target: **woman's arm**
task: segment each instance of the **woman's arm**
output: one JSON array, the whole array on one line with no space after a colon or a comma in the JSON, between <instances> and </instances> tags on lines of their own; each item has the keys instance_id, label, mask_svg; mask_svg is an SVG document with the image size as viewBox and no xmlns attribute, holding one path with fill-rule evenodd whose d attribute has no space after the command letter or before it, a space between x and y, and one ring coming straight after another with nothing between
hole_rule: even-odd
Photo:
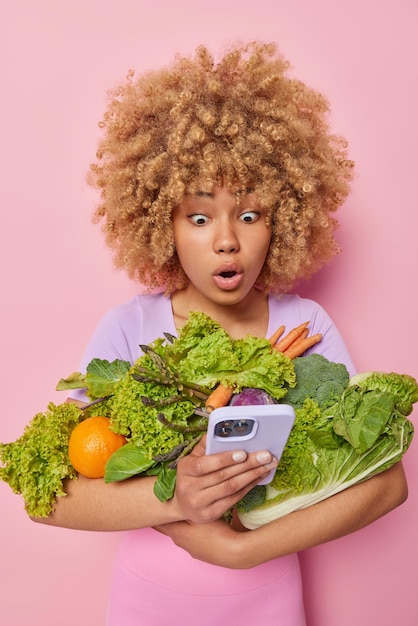
<instances>
[{"instance_id":1,"label":"woman's arm","mask_svg":"<svg viewBox=\"0 0 418 626\"><path fill-rule=\"evenodd\" d=\"M269 472L277 463L268 452L246 455L243 451L239 453L229 452L204 456L204 438L191 454L178 466L176 492L172 499L162 504L154 494L153 489L156 477L133 478L120 482L107 484L101 479L90 479L79 476L77 480L66 480L65 488L67 496L58 498L53 513L47 518L31 518L35 521L46 524L68 528L99 531L120 531L160 525L183 520L189 520L202 523L218 519Z\"/></svg>"},{"instance_id":2,"label":"woman's arm","mask_svg":"<svg viewBox=\"0 0 418 626\"><path fill-rule=\"evenodd\" d=\"M162 504L153 493L153 484L156 478L148 477L131 479L123 482L106 484L102 479L89 479L80 475L76 480L67 480L64 485L67 496L57 498L54 510L48 517L30 518L34 521L49 525L80 530L105 531L117 531L141 528L157 523L164 524L171 521L178 521L183 519L173 505L173 500Z\"/></svg>"},{"instance_id":3,"label":"woman's arm","mask_svg":"<svg viewBox=\"0 0 418 626\"><path fill-rule=\"evenodd\" d=\"M185 522L166 525L157 529L170 536L176 544L189 552L194 558L225 567L241 569L253 567L269 560L312 547L338 538L351 533L369 524L398 506L407 499L407 485L402 465L398 463L390 469L366 481L352 487L315 505L292 513L252 531L238 532L221 521L203 525L189 524Z\"/></svg>"}]
</instances>

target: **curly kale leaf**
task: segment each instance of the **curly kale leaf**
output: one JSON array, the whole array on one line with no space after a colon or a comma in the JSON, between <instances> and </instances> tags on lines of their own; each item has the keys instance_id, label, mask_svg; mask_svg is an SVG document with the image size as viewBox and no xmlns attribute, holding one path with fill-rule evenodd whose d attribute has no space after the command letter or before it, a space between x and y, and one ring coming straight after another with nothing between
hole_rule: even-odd
<instances>
[{"instance_id":1,"label":"curly kale leaf","mask_svg":"<svg viewBox=\"0 0 418 626\"><path fill-rule=\"evenodd\" d=\"M131 374L120 382L108 404L111 414L112 430L121 434L132 440L146 452L150 458L158 454L169 452L174 447L181 443L187 436L183 432L168 427L157 417L163 412L166 421L177 426L189 427L190 418L194 417L195 404L188 399L178 400L172 403L163 404L163 410L158 402L178 397L176 387L159 385L155 383L141 382L135 379L132 375L137 371L136 366L132 367ZM148 399L154 399L155 403L143 402L144 397Z\"/></svg>"},{"instance_id":2,"label":"curly kale leaf","mask_svg":"<svg viewBox=\"0 0 418 626\"><path fill-rule=\"evenodd\" d=\"M8 483L12 490L23 497L28 515L36 517L47 517L53 509L56 497L66 495L62 481L66 478L76 478L77 474L69 461L68 452L68 440L73 429L78 423L82 412L75 404L65 403L58 405L50 403L46 412L37 414L26 426L22 435L19 439L12 443L0 444L0 459L3 465L0 469L0 479Z\"/></svg>"}]
</instances>

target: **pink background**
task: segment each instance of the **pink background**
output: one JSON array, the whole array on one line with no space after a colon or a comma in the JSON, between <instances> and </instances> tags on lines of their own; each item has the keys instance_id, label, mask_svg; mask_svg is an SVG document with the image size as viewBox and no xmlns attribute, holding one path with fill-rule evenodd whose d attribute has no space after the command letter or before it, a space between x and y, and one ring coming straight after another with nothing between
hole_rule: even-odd
<instances>
[{"instance_id":1,"label":"pink background","mask_svg":"<svg viewBox=\"0 0 418 626\"><path fill-rule=\"evenodd\" d=\"M417 8L416 0L352 0L348 3L331 0L210 0L152 0L16 0L2 4L0 19L0 54L2 89L0 123L1 151L1 326L0 330L2 398L0 442L15 440L35 413L44 410L48 401L63 401L64 397L53 390L58 379L77 369L81 351L100 316L111 306L135 294L136 287L113 269L99 230L89 222L95 197L83 178L94 153L107 90L133 67L139 71L166 63L175 52L189 53L201 42L216 50L238 39L276 40L295 68L295 74L323 92L332 100L332 126L350 140L351 157L357 162L357 174L352 195L341 213L339 239L345 251L302 291L320 301L342 330L360 370L376 369L401 371L418 376L416 359L417 177L417 47L416 40ZM35 525L24 515L21 499L0 483L0 625L102 626L111 563L118 535L77 532ZM418 498L416 494L418 467L415 441L404 461L411 488L408 503L366 529L302 555L309 626L417 625L418 619L416 588Z\"/></svg>"}]
</instances>

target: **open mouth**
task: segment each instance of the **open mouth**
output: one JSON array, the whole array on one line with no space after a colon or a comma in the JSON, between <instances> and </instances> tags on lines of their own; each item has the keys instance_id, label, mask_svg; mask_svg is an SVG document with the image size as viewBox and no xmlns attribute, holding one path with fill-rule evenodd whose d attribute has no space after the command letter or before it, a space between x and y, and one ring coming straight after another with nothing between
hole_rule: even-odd
<instances>
[{"instance_id":1,"label":"open mouth","mask_svg":"<svg viewBox=\"0 0 418 626\"><path fill-rule=\"evenodd\" d=\"M217 273L213 276L213 280L218 287L223 290L232 290L237 288L241 283L243 279L243 273L236 270L230 269L226 269Z\"/></svg>"}]
</instances>

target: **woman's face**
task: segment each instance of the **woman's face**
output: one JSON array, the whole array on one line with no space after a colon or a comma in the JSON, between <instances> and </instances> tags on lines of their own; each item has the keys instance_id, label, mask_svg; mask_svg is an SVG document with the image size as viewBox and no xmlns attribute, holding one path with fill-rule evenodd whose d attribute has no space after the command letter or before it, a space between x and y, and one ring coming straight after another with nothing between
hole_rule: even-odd
<instances>
[{"instance_id":1,"label":"woman's face","mask_svg":"<svg viewBox=\"0 0 418 626\"><path fill-rule=\"evenodd\" d=\"M172 219L176 251L181 264L190 282L187 289L198 297L223 305L240 303L251 293L264 264L271 240L271 231L266 225L264 212L257 203L256 196L250 193L238 196L224 187L215 187L211 193L202 192L186 198L173 212Z\"/></svg>"}]
</instances>

